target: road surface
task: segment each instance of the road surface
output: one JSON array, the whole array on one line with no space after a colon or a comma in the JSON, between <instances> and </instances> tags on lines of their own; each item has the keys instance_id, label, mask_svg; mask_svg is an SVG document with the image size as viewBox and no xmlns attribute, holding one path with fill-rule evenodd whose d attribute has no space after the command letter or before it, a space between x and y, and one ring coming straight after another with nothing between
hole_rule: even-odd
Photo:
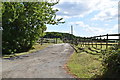
<instances>
[{"instance_id":1,"label":"road surface","mask_svg":"<svg viewBox=\"0 0 120 80\"><path fill-rule=\"evenodd\" d=\"M72 76L68 74L67 73L63 68L63 66L67 61L69 57L73 52L74 51L70 45L66 43L61 43L63 44L55 44L48 47L42 50L38 51L37 52L26 55L23 55L18 58L17 58L13 60L9 60L3 59L2 62L2 77L5 78L72 78Z\"/></svg>"}]
</instances>

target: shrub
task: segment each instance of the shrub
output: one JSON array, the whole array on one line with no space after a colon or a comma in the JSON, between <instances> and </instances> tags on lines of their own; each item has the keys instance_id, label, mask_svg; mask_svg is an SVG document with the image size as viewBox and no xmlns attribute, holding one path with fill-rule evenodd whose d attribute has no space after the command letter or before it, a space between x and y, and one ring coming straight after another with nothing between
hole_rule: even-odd
<instances>
[{"instance_id":1,"label":"shrub","mask_svg":"<svg viewBox=\"0 0 120 80\"><path fill-rule=\"evenodd\" d=\"M112 78L110 77L114 78L118 78L119 77L120 79L120 48L118 46L114 46L103 52L104 55L103 60L103 67L104 65L103 73L103 77L105 77Z\"/></svg>"}]
</instances>

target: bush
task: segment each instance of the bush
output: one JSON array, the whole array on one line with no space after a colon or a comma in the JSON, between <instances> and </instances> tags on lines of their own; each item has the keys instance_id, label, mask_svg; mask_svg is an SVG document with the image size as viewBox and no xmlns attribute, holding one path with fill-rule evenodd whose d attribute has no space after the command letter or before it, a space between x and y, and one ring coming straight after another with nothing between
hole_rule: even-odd
<instances>
[{"instance_id":1,"label":"bush","mask_svg":"<svg viewBox=\"0 0 120 80\"><path fill-rule=\"evenodd\" d=\"M118 78L119 77L120 79L120 49L118 46L114 46L103 52L104 55L103 60L103 65L104 67L103 72L103 77L112 78Z\"/></svg>"}]
</instances>

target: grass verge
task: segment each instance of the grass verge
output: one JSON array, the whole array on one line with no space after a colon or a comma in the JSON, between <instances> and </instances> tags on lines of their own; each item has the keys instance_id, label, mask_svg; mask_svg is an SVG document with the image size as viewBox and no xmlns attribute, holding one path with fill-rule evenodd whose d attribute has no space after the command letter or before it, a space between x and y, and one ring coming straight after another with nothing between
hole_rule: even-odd
<instances>
[{"instance_id":1,"label":"grass verge","mask_svg":"<svg viewBox=\"0 0 120 80\"><path fill-rule=\"evenodd\" d=\"M19 53L15 53L15 55L11 54L12 55L5 55L3 56L4 60L6 58L14 57L15 56L19 56L32 53L37 51L40 50L41 50L49 46L50 45L52 45L52 43L49 43L48 45L48 43L41 45L37 43L33 46L33 48L26 52Z\"/></svg>"},{"instance_id":2,"label":"grass verge","mask_svg":"<svg viewBox=\"0 0 120 80\"><path fill-rule=\"evenodd\" d=\"M68 69L69 70L68 73L72 74L78 78L96 78L96 76L99 77L97 76L102 74L101 69L103 68L102 63L100 59L100 55L95 55L84 52L77 53L75 52L76 53L72 54L66 66Z\"/></svg>"}]
</instances>

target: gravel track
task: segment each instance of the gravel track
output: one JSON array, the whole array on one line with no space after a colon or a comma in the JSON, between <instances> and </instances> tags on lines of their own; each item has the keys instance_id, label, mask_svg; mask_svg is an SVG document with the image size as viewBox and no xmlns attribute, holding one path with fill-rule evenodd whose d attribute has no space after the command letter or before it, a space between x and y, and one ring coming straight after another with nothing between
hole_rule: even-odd
<instances>
[{"instance_id":1,"label":"gravel track","mask_svg":"<svg viewBox=\"0 0 120 80\"><path fill-rule=\"evenodd\" d=\"M20 56L21 57L12 60L8 60L4 59L2 61L2 77L5 78L74 78L71 75L67 74L67 73L63 68L63 66L66 62L69 57L74 51L72 47L68 44L67 43L63 43L61 44L55 44L48 47L42 50L38 51L34 53L29 54Z\"/></svg>"}]
</instances>

